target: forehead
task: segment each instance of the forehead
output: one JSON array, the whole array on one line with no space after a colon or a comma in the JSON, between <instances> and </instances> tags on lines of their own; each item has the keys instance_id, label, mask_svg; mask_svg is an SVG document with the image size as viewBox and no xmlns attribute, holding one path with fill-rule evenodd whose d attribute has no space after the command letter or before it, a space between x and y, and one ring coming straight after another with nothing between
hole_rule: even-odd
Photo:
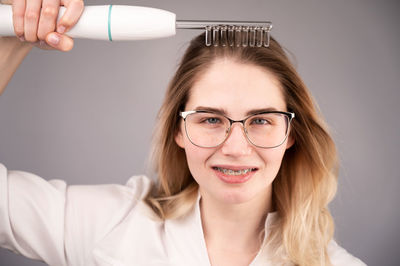
<instances>
[{"instance_id":1,"label":"forehead","mask_svg":"<svg viewBox=\"0 0 400 266\"><path fill-rule=\"evenodd\" d=\"M240 117L250 110L254 109L273 108L277 110L285 111L286 107L280 83L272 73L258 66L244 63L236 62L230 59L217 59L206 72L200 76L191 89L188 101L186 105L186 110L192 110L200 106L223 109L228 114L232 116L232 118L236 116Z\"/></svg>"}]
</instances>

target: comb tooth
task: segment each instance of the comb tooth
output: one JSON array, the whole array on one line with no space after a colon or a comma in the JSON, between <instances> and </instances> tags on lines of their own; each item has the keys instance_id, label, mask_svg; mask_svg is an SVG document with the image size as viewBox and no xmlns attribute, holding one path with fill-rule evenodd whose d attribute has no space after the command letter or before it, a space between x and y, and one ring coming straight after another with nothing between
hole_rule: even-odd
<instances>
[{"instance_id":1,"label":"comb tooth","mask_svg":"<svg viewBox=\"0 0 400 266\"><path fill-rule=\"evenodd\" d=\"M211 26L206 26L205 29L206 30L205 35L205 42L206 46L211 46L212 42L212 33Z\"/></svg>"},{"instance_id":2,"label":"comb tooth","mask_svg":"<svg viewBox=\"0 0 400 266\"><path fill-rule=\"evenodd\" d=\"M234 42L236 47L240 47L241 45L241 33L242 27L240 26L236 26L235 29L235 36L234 40L235 38Z\"/></svg>"},{"instance_id":3,"label":"comb tooth","mask_svg":"<svg viewBox=\"0 0 400 266\"><path fill-rule=\"evenodd\" d=\"M270 33L269 35L270 28L264 27L263 30L264 31L263 38L263 43L264 47L269 47L270 37Z\"/></svg>"},{"instance_id":4,"label":"comb tooth","mask_svg":"<svg viewBox=\"0 0 400 266\"><path fill-rule=\"evenodd\" d=\"M228 27L228 40L229 46L233 46L234 44L234 32L235 26L232 25Z\"/></svg>"},{"instance_id":5,"label":"comb tooth","mask_svg":"<svg viewBox=\"0 0 400 266\"><path fill-rule=\"evenodd\" d=\"M255 27L250 27L249 36L249 45L250 47L254 47L255 45Z\"/></svg>"},{"instance_id":6,"label":"comb tooth","mask_svg":"<svg viewBox=\"0 0 400 266\"><path fill-rule=\"evenodd\" d=\"M256 30L256 45L257 47L261 47L263 43L263 31L261 27L257 27Z\"/></svg>"},{"instance_id":7,"label":"comb tooth","mask_svg":"<svg viewBox=\"0 0 400 266\"><path fill-rule=\"evenodd\" d=\"M247 47L248 43L249 28L248 26L244 26L242 29L242 35L241 33L242 39L242 45L243 47Z\"/></svg>"},{"instance_id":8,"label":"comb tooth","mask_svg":"<svg viewBox=\"0 0 400 266\"><path fill-rule=\"evenodd\" d=\"M221 26L220 29L220 43L222 46L226 46L228 42L227 39L228 38L227 35L227 26Z\"/></svg>"},{"instance_id":9,"label":"comb tooth","mask_svg":"<svg viewBox=\"0 0 400 266\"><path fill-rule=\"evenodd\" d=\"M219 44L219 43L220 27L218 26L213 26L213 44L214 46L218 46Z\"/></svg>"}]
</instances>

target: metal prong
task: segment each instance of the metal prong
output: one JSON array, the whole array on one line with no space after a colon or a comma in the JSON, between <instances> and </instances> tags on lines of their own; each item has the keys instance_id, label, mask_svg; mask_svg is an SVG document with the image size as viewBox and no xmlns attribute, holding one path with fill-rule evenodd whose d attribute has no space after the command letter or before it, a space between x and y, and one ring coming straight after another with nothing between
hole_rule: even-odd
<instances>
[{"instance_id":1,"label":"metal prong","mask_svg":"<svg viewBox=\"0 0 400 266\"><path fill-rule=\"evenodd\" d=\"M221 26L220 29L220 42L221 46L226 46L228 44L227 27L228 26Z\"/></svg>"},{"instance_id":2,"label":"metal prong","mask_svg":"<svg viewBox=\"0 0 400 266\"><path fill-rule=\"evenodd\" d=\"M228 40L229 46L233 46L234 44L234 28L236 28L232 25L228 27Z\"/></svg>"},{"instance_id":3,"label":"metal prong","mask_svg":"<svg viewBox=\"0 0 400 266\"><path fill-rule=\"evenodd\" d=\"M213 44L214 46L218 46L219 44L219 43L220 27L218 26L213 26Z\"/></svg>"},{"instance_id":4,"label":"metal prong","mask_svg":"<svg viewBox=\"0 0 400 266\"><path fill-rule=\"evenodd\" d=\"M242 32L241 34L242 38L242 47L247 47L248 43L249 28L248 26L244 26L243 28L242 26Z\"/></svg>"},{"instance_id":5,"label":"metal prong","mask_svg":"<svg viewBox=\"0 0 400 266\"><path fill-rule=\"evenodd\" d=\"M241 33L242 27L240 26L235 26L235 45L236 47L240 47L241 45Z\"/></svg>"},{"instance_id":6,"label":"metal prong","mask_svg":"<svg viewBox=\"0 0 400 266\"><path fill-rule=\"evenodd\" d=\"M264 34L263 32L263 43L264 47L269 47L270 39L270 31L272 27L272 26L268 27L264 27L263 30Z\"/></svg>"},{"instance_id":7,"label":"metal prong","mask_svg":"<svg viewBox=\"0 0 400 266\"><path fill-rule=\"evenodd\" d=\"M206 26L205 29L205 42L206 46L211 46L212 42L212 35L211 26Z\"/></svg>"},{"instance_id":8,"label":"metal prong","mask_svg":"<svg viewBox=\"0 0 400 266\"><path fill-rule=\"evenodd\" d=\"M263 31L261 27L256 27L256 45L257 47L261 47L263 43Z\"/></svg>"},{"instance_id":9,"label":"metal prong","mask_svg":"<svg viewBox=\"0 0 400 266\"><path fill-rule=\"evenodd\" d=\"M255 27L250 27L249 36L249 45L250 47L254 47L255 45L255 39L256 35L255 37L256 34Z\"/></svg>"}]
</instances>

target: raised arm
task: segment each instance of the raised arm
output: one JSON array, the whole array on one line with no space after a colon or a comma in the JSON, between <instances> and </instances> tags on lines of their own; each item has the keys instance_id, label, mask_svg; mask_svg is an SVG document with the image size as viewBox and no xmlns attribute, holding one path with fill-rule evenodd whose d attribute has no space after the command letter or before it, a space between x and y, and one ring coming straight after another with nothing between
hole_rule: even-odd
<instances>
[{"instance_id":1,"label":"raised arm","mask_svg":"<svg viewBox=\"0 0 400 266\"><path fill-rule=\"evenodd\" d=\"M15 37L1 37L0 40L0 95L1 95L11 78L22 61L31 49L33 47L29 43L21 42Z\"/></svg>"},{"instance_id":2,"label":"raised arm","mask_svg":"<svg viewBox=\"0 0 400 266\"><path fill-rule=\"evenodd\" d=\"M0 37L0 94L2 93L18 67L33 46L43 49L50 50L70 51L73 47L73 39L64 34L72 27L76 24L82 14L84 5L82 0L4 0L0 0L0 4L12 4L13 8L13 20L14 30L16 37ZM67 10L57 23L58 10L60 6L65 6Z\"/></svg>"}]
</instances>

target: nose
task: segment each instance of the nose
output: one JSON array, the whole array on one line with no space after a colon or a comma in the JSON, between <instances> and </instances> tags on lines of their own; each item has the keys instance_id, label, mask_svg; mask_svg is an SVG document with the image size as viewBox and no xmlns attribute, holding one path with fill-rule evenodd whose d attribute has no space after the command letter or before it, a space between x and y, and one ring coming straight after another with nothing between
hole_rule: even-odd
<instances>
[{"instance_id":1,"label":"nose","mask_svg":"<svg viewBox=\"0 0 400 266\"><path fill-rule=\"evenodd\" d=\"M240 156L247 155L251 153L252 147L247 138L245 134L243 126L239 123L233 123L230 132L227 138L223 144L221 150L223 154L233 156Z\"/></svg>"}]
</instances>

